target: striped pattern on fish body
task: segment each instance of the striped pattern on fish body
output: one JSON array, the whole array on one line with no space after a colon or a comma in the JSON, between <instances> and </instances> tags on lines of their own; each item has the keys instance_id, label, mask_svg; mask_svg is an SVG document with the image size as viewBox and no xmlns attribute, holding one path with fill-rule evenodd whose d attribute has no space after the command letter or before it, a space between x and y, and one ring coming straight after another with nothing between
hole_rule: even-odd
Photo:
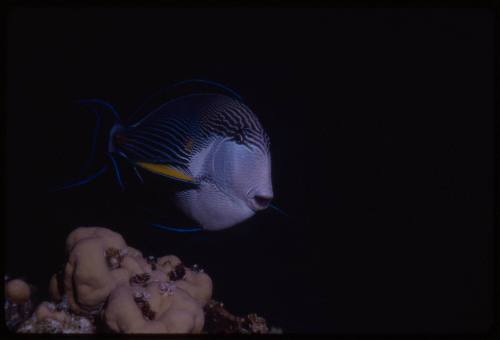
<instances>
[{"instance_id":1,"label":"striped pattern on fish body","mask_svg":"<svg viewBox=\"0 0 500 340\"><path fill-rule=\"evenodd\" d=\"M228 96L217 94L194 94L177 98L162 105L135 124L116 133L114 137L115 147L126 155L128 159L140 166L144 163L165 164L176 168L190 175L189 166L193 156L205 148L217 137L228 138L240 144L251 148L255 147L265 154L269 152L270 140L255 114L243 103Z\"/></svg>"}]
</instances>

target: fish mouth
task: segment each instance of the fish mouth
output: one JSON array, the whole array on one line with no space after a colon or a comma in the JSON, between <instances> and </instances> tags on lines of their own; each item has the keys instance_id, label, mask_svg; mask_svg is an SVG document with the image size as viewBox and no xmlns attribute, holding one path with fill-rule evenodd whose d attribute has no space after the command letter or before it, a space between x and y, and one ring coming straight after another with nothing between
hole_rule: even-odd
<instances>
[{"instance_id":1,"label":"fish mouth","mask_svg":"<svg viewBox=\"0 0 500 340\"><path fill-rule=\"evenodd\" d=\"M268 194L256 192L254 190L250 190L248 194L247 195L247 205L255 212L257 212L265 209L268 208L271 203L273 198L273 194Z\"/></svg>"},{"instance_id":2,"label":"fish mouth","mask_svg":"<svg viewBox=\"0 0 500 340\"><path fill-rule=\"evenodd\" d=\"M252 210L256 212L267 209L271 203L272 199L272 197L268 196L255 196L253 197L248 199L248 205Z\"/></svg>"}]
</instances>

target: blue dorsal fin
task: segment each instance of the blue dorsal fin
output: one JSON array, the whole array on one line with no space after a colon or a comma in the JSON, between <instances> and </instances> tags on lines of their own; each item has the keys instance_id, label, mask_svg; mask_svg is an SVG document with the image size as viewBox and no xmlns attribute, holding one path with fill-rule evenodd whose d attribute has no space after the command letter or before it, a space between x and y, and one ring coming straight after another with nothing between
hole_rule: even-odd
<instances>
[{"instance_id":1,"label":"blue dorsal fin","mask_svg":"<svg viewBox=\"0 0 500 340\"><path fill-rule=\"evenodd\" d=\"M139 107L127 120L129 124L140 119L163 104L169 101L189 94L206 93L222 94L243 102L243 97L234 90L227 86L214 81L201 79L188 79L163 88L147 98Z\"/></svg>"},{"instance_id":2,"label":"blue dorsal fin","mask_svg":"<svg viewBox=\"0 0 500 340\"><path fill-rule=\"evenodd\" d=\"M92 98L90 99L81 99L76 101L77 104L84 105L90 105L95 104L104 108L110 111L118 122L122 120L119 114L113 105L106 101L98 98Z\"/></svg>"}]
</instances>

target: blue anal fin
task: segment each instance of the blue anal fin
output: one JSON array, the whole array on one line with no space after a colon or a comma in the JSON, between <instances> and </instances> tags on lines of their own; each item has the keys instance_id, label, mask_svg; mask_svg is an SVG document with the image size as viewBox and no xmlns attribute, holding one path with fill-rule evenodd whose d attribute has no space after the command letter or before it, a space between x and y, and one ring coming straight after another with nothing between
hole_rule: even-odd
<instances>
[{"instance_id":1,"label":"blue anal fin","mask_svg":"<svg viewBox=\"0 0 500 340\"><path fill-rule=\"evenodd\" d=\"M203 230L203 228L199 227L174 227L166 226L161 224L153 223L154 224L150 224L155 228L166 231L175 232L185 233L192 232L198 232Z\"/></svg>"}]
</instances>

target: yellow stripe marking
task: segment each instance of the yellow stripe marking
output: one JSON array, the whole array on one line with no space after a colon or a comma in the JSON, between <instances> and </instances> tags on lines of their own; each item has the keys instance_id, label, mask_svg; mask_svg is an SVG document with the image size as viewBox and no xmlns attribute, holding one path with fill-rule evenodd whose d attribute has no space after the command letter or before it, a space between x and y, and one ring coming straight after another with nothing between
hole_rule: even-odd
<instances>
[{"instance_id":1,"label":"yellow stripe marking","mask_svg":"<svg viewBox=\"0 0 500 340\"><path fill-rule=\"evenodd\" d=\"M163 164L158 164L141 162L137 162L137 165L141 166L141 167L154 173L167 176L186 181L194 182L194 178L170 166Z\"/></svg>"}]
</instances>

